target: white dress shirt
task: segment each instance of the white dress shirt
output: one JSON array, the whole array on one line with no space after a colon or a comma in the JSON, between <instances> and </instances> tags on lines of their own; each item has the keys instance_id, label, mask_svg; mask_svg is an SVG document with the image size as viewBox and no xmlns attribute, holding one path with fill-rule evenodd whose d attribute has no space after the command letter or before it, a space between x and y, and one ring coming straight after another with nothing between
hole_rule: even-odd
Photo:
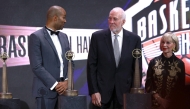
<instances>
[{"instance_id":1,"label":"white dress shirt","mask_svg":"<svg viewBox=\"0 0 190 109\"><path fill-rule=\"evenodd\" d=\"M55 34L53 34L51 35L49 30L47 30L52 40L57 52L60 62L60 77L63 77L63 68L64 68L62 56L62 50L60 42L57 35ZM49 89L53 90L58 83L57 80L52 87ZM47 28L51 30L53 29Z\"/></svg>"}]
</instances>

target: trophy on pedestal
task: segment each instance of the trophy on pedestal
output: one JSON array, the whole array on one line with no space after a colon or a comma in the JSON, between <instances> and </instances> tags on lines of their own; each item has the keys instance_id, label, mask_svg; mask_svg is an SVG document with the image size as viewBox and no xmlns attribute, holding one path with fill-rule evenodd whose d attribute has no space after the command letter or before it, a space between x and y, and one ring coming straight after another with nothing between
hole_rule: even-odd
<instances>
[{"instance_id":1,"label":"trophy on pedestal","mask_svg":"<svg viewBox=\"0 0 190 109\"><path fill-rule=\"evenodd\" d=\"M141 81L139 80L141 80L140 76L139 67L139 63L138 58L142 57L141 56L141 50L139 49L134 49L132 52L132 56L136 59L135 62L135 68L134 77L133 81L134 79L133 84L133 88L131 88L131 92L129 93L144 93L144 89L142 88L141 87Z\"/></svg>"},{"instance_id":2,"label":"trophy on pedestal","mask_svg":"<svg viewBox=\"0 0 190 109\"><path fill-rule=\"evenodd\" d=\"M74 90L73 79L73 72L72 67L73 69L72 64L72 62L71 62L74 56L74 52L70 51L67 51L65 54L66 59L69 61L68 64L68 88L63 94L63 95L68 96L78 96L78 91L76 90Z\"/></svg>"},{"instance_id":3,"label":"trophy on pedestal","mask_svg":"<svg viewBox=\"0 0 190 109\"><path fill-rule=\"evenodd\" d=\"M12 99L12 93L9 93L8 90L7 76L6 69L7 65L6 67L6 61L8 58L8 56L6 52L4 52L0 57L1 58L3 62L2 73L2 92L0 94L0 98L3 99Z\"/></svg>"},{"instance_id":4,"label":"trophy on pedestal","mask_svg":"<svg viewBox=\"0 0 190 109\"><path fill-rule=\"evenodd\" d=\"M143 87L142 89L141 86L141 82L139 67L139 63L138 58L142 57L141 56L141 50L139 49L134 49L132 52L132 56L136 59L135 62L135 66L133 86L131 89L130 93L124 93L123 95L124 103L123 105L124 109L151 109L151 94L146 94Z\"/></svg>"},{"instance_id":5,"label":"trophy on pedestal","mask_svg":"<svg viewBox=\"0 0 190 109\"><path fill-rule=\"evenodd\" d=\"M58 98L58 103L59 109L87 109L87 105L86 104L87 100L85 95L78 95L78 91L76 90L74 90L73 79L73 73L72 60L74 56L74 53L71 51L67 51L65 54L65 56L68 61L68 89L65 91L64 92L62 96L61 94Z\"/></svg>"}]
</instances>

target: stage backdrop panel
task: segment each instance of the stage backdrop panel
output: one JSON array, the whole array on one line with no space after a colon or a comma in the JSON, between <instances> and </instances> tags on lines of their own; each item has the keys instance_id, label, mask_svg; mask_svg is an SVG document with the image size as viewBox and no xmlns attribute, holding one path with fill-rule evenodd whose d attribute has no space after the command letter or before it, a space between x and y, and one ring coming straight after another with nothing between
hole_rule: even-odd
<instances>
[{"instance_id":1,"label":"stage backdrop panel","mask_svg":"<svg viewBox=\"0 0 190 109\"><path fill-rule=\"evenodd\" d=\"M189 51L190 45L190 33L189 29L190 15L190 1L182 0L119 0L105 1L97 0L93 1L85 0L56 0L50 1L42 0L38 1L34 0L25 1L21 0L1 0L0 3L0 42L0 53L7 52L10 57L7 61L7 70L9 91L12 93L14 98L20 98L21 102L21 109L35 109L35 101L31 94L33 74L29 65L28 52L28 42L30 39L29 35L33 32L43 27L46 21L46 13L49 7L53 5L59 5L65 8L67 12L67 22L64 29L60 31L67 33L69 39L71 48L75 54L74 63L75 61L74 78L74 88L79 91L79 94L87 96L87 105L89 109L91 109L90 98L88 94L88 90L86 78L86 63L90 42L91 34L95 31L109 27L107 21L110 10L114 7L121 7L125 10L126 16L126 22L124 28L137 34L141 37L142 45L143 73L142 86L144 87L149 60L161 54L159 47L159 40L164 33L170 31L178 35L180 46L180 50L176 54L179 58L183 60L185 64L186 78L186 85L190 85L190 55ZM0 82L1 80L2 73L0 73ZM0 67L2 67L2 62L0 62ZM0 72L2 72L2 68L0 68Z\"/></svg>"}]
</instances>

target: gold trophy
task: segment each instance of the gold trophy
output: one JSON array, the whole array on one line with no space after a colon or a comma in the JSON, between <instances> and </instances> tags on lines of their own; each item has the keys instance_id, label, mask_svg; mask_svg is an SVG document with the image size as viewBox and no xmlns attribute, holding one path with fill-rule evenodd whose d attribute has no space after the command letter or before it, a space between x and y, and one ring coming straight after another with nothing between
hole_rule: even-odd
<instances>
[{"instance_id":1,"label":"gold trophy","mask_svg":"<svg viewBox=\"0 0 190 109\"><path fill-rule=\"evenodd\" d=\"M135 49L132 51L132 55L135 59L136 57L135 64L135 70L134 75L133 88L131 88L131 92L129 93L144 93L144 89L142 88L141 87L141 81L140 80L142 79L140 79L139 64L138 58L142 57L141 56L141 50L139 49Z\"/></svg>"},{"instance_id":2,"label":"gold trophy","mask_svg":"<svg viewBox=\"0 0 190 109\"><path fill-rule=\"evenodd\" d=\"M140 108L145 109L152 109L151 106L151 94L144 93L144 88L141 88L141 82L139 67L139 63L138 58L142 57L141 56L141 50L139 49L134 49L132 52L132 56L136 59L135 62L135 67L134 76L133 87L131 89L130 93L124 93L123 96L124 103L123 105L123 109L139 109L139 107L140 105Z\"/></svg>"},{"instance_id":3,"label":"gold trophy","mask_svg":"<svg viewBox=\"0 0 190 109\"><path fill-rule=\"evenodd\" d=\"M74 90L73 81L73 73L72 66L72 62L71 62L74 56L74 52L73 52L69 50L69 52L68 50L65 54L66 59L69 61L68 64L68 89L65 91L64 91L63 95L68 96L78 96L78 91L76 90Z\"/></svg>"},{"instance_id":4,"label":"gold trophy","mask_svg":"<svg viewBox=\"0 0 190 109\"><path fill-rule=\"evenodd\" d=\"M7 53L5 51L0 57L3 61L2 76L2 92L0 94L0 98L3 99L12 99L12 93L9 93L8 90L7 76L6 71L6 66L7 68L6 63L6 61L8 57Z\"/></svg>"}]
</instances>

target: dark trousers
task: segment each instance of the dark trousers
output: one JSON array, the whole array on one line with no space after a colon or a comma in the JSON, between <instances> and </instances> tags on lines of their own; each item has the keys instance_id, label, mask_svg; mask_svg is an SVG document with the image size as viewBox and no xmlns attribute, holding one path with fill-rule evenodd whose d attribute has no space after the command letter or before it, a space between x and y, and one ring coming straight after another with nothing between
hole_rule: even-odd
<instances>
[{"instance_id":1,"label":"dark trousers","mask_svg":"<svg viewBox=\"0 0 190 109\"><path fill-rule=\"evenodd\" d=\"M93 105L92 108L93 109L123 109L123 105L119 103L118 99L117 98L115 88L114 89L114 90L112 94L111 98L108 103L101 103L101 107L93 106L95 105L91 104Z\"/></svg>"},{"instance_id":2,"label":"dark trousers","mask_svg":"<svg viewBox=\"0 0 190 109\"><path fill-rule=\"evenodd\" d=\"M58 104L57 101L57 97L55 98L49 98L37 97L36 100L36 104L37 108L35 109L58 109L58 105L57 107Z\"/></svg>"}]
</instances>

